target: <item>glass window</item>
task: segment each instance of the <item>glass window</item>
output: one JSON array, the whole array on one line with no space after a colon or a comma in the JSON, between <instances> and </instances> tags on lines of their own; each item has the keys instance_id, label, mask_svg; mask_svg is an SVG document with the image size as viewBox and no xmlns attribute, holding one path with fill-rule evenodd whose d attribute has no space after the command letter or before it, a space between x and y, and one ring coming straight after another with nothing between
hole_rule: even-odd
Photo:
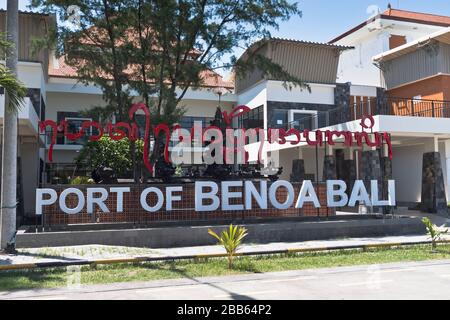
<instances>
[{"instance_id":1,"label":"glass window","mask_svg":"<svg viewBox=\"0 0 450 320\"><path fill-rule=\"evenodd\" d=\"M269 127L274 128L284 128L287 126L288 122L288 112L287 110L279 109L275 109L272 114L272 118L271 118Z\"/></svg>"},{"instance_id":2,"label":"glass window","mask_svg":"<svg viewBox=\"0 0 450 320\"><path fill-rule=\"evenodd\" d=\"M251 111L244 114L239 118L239 128L249 129L262 128L263 128L264 124L263 106L259 106L259 107L252 109Z\"/></svg>"},{"instance_id":3,"label":"glass window","mask_svg":"<svg viewBox=\"0 0 450 320\"><path fill-rule=\"evenodd\" d=\"M92 121L92 119L90 118L72 118L66 117L65 120L66 120L68 124L67 129L68 133L72 133L73 134L77 133L81 130L82 124L85 121ZM75 141L67 139L67 137L65 137L65 144L72 145L77 145L86 143L91 135L92 135L92 126L91 128L85 129L84 134L81 138Z\"/></svg>"}]
</instances>

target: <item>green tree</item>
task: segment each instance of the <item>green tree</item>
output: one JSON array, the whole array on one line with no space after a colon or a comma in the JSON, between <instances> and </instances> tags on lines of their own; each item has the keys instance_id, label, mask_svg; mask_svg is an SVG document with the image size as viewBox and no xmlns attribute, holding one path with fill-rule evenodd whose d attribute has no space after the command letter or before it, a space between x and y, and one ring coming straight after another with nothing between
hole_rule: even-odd
<instances>
[{"instance_id":1,"label":"green tree","mask_svg":"<svg viewBox=\"0 0 450 320\"><path fill-rule=\"evenodd\" d=\"M265 76L274 77L294 85L306 86L301 79L292 76L280 66L256 52L245 59L237 59L234 53L237 48L247 47L256 40L270 37L270 30L278 28L279 22L301 14L297 4L282 0L114 0L32 0L32 6L50 14L56 14L61 21L67 21L69 8L78 7L76 24L59 24L48 40L56 45L57 53L66 55L67 63L77 69L80 81L84 83L93 83L101 88L110 113L123 120L126 116L128 108L133 98L131 94L135 90L144 101L152 115L152 124L164 122L170 125L178 121L184 111L181 102L188 90L198 88L204 84L205 74L212 74L213 70L222 69L234 69L237 73L244 74L256 68L260 69ZM159 143L155 143L153 154L155 159L158 152Z\"/></svg>"},{"instance_id":2,"label":"green tree","mask_svg":"<svg viewBox=\"0 0 450 320\"><path fill-rule=\"evenodd\" d=\"M116 141L104 135L99 141L89 141L84 145L76 159L77 166L88 168L95 168L102 165L105 166L110 167L115 171L117 175L122 175L133 169L133 163L129 156L130 152L130 141L126 138ZM142 159L143 148L143 144L142 140L138 140L135 142L138 159Z\"/></svg>"}]
</instances>

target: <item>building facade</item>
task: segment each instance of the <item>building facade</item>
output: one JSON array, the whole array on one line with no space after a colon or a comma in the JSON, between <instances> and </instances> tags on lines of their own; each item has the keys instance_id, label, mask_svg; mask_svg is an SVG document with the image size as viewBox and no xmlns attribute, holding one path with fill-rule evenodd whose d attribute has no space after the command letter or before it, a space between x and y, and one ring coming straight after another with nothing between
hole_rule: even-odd
<instances>
[{"instance_id":1,"label":"building facade","mask_svg":"<svg viewBox=\"0 0 450 320\"><path fill-rule=\"evenodd\" d=\"M390 132L394 157L389 160L387 148L345 147L339 143L333 146L312 147L305 144L293 145L272 145L263 153L266 160L274 151L278 152L279 166L283 167L281 178L291 181L341 179L351 184L355 179L395 179L398 205L417 206L424 210L446 214L450 177L450 17L389 9L326 43L320 43L274 38L255 42L240 59L255 51L281 65L288 72L303 80L308 86L288 88L280 79L264 76L258 69L244 76L238 74L234 81L227 81L213 72L203 74L205 84L197 90L190 90L180 104L187 110L180 124L188 129L195 120L208 124L213 118L220 100L222 110L229 111L236 106L244 104L253 110L237 121L234 126L289 129L358 130L361 116L369 114L374 116L376 131ZM26 223L35 218L34 189L45 184L65 184L74 176L89 174L76 167L74 160L83 145L83 141L69 141L60 136L54 148L53 163L47 161L49 141L45 133L39 132L38 124L41 119L67 120L76 131L86 118L82 111L105 104L99 87L78 84L77 73L64 62L64 57L57 58L50 52L45 50L36 56L31 55L30 38L44 35L52 21L50 16L22 12L20 16L19 78L28 89L28 96L19 114L19 144L21 219ZM255 162L260 141L246 146L251 161ZM4 109L4 95L0 95L0 110ZM6 12L0 12L0 20L4 18Z\"/></svg>"}]
</instances>

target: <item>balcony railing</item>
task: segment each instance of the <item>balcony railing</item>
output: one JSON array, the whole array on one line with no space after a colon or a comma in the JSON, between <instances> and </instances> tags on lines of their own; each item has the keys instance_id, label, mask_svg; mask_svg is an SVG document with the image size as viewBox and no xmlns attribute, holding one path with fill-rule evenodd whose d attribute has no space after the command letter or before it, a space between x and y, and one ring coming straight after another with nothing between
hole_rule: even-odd
<instances>
[{"instance_id":1,"label":"balcony railing","mask_svg":"<svg viewBox=\"0 0 450 320\"><path fill-rule=\"evenodd\" d=\"M445 118L450 118L450 101L429 100L423 99L392 98L388 98L378 104L377 110L377 114L388 115L407 116L422 117Z\"/></svg>"},{"instance_id":2,"label":"balcony railing","mask_svg":"<svg viewBox=\"0 0 450 320\"><path fill-rule=\"evenodd\" d=\"M379 99L373 98L352 105L348 107L343 107L333 108L327 111L319 111L315 114L310 116L306 116L300 120L290 122L283 125L273 126L287 130L293 128L297 129L301 131L305 129L312 130L325 127L360 119L365 115L380 115L403 116L441 118L450 118L450 101L429 100L421 99L393 98Z\"/></svg>"}]
</instances>

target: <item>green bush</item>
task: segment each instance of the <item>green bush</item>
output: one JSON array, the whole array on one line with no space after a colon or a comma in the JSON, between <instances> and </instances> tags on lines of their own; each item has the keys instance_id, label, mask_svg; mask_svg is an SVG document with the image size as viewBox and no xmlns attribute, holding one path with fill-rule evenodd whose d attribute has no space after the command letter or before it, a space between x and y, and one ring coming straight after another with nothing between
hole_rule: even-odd
<instances>
[{"instance_id":1,"label":"green bush","mask_svg":"<svg viewBox=\"0 0 450 320\"><path fill-rule=\"evenodd\" d=\"M79 176L72 179L71 178L70 184L73 185L93 184L94 182L92 178L84 176Z\"/></svg>"},{"instance_id":2,"label":"green bush","mask_svg":"<svg viewBox=\"0 0 450 320\"><path fill-rule=\"evenodd\" d=\"M131 150L131 144L128 138L124 138L120 140L116 141L107 136L103 136L99 141L89 141L84 145L76 159L76 162L79 167L90 168L92 169L101 166L111 167L117 175L122 175L131 170L133 166ZM136 149L136 160L137 164L142 164L143 146L143 141L138 139L135 143Z\"/></svg>"}]
</instances>

